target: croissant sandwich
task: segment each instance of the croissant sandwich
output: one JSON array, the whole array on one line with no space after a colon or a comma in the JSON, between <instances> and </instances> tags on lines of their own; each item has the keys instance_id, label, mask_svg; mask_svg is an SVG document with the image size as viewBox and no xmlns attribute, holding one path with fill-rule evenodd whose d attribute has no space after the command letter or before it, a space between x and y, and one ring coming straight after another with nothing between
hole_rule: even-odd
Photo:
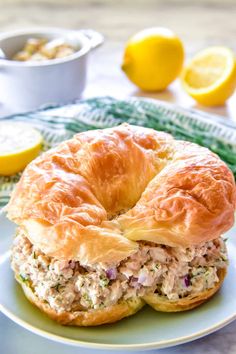
<instances>
[{"instance_id":1,"label":"croissant sandwich","mask_svg":"<svg viewBox=\"0 0 236 354\"><path fill-rule=\"evenodd\" d=\"M174 312L192 309L209 299L221 286L227 271L228 260L225 242L222 236L233 224L236 201L236 189L233 175L225 163L209 150L192 143L175 140L171 135L146 128L124 124L114 128L80 133L34 160L25 170L11 197L7 209L8 217L17 224L18 228L12 251L12 266L17 281L21 284L27 298L51 318L65 325L91 326L114 322L131 315L147 304L159 311Z\"/></svg>"}]
</instances>

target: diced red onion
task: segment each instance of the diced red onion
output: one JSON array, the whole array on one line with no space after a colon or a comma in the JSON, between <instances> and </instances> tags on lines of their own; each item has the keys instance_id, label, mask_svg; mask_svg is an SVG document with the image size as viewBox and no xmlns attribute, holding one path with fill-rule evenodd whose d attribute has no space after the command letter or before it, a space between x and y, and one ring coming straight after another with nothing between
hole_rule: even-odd
<instances>
[{"instance_id":1,"label":"diced red onion","mask_svg":"<svg viewBox=\"0 0 236 354\"><path fill-rule=\"evenodd\" d=\"M138 282L141 284L145 283L147 279L147 275L143 273L141 273L138 278Z\"/></svg>"},{"instance_id":2,"label":"diced red onion","mask_svg":"<svg viewBox=\"0 0 236 354\"><path fill-rule=\"evenodd\" d=\"M69 267L72 269L76 268L75 267L75 261L71 261L73 260L69 261Z\"/></svg>"},{"instance_id":3,"label":"diced red onion","mask_svg":"<svg viewBox=\"0 0 236 354\"><path fill-rule=\"evenodd\" d=\"M133 277L133 275L130 281L130 285L134 288L140 288L141 286L138 282L138 278L137 277Z\"/></svg>"},{"instance_id":4,"label":"diced red onion","mask_svg":"<svg viewBox=\"0 0 236 354\"><path fill-rule=\"evenodd\" d=\"M186 275L184 278L184 283L186 287L189 287L191 284L189 275Z\"/></svg>"},{"instance_id":5,"label":"diced red onion","mask_svg":"<svg viewBox=\"0 0 236 354\"><path fill-rule=\"evenodd\" d=\"M132 275L131 282L138 282L138 278L133 276Z\"/></svg>"},{"instance_id":6,"label":"diced red onion","mask_svg":"<svg viewBox=\"0 0 236 354\"><path fill-rule=\"evenodd\" d=\"M107 274L108 279L112 280L116 279L117 275L117 269L115 268L111 268L106 271L106 276Z\"/></svg>"}]
</instances>

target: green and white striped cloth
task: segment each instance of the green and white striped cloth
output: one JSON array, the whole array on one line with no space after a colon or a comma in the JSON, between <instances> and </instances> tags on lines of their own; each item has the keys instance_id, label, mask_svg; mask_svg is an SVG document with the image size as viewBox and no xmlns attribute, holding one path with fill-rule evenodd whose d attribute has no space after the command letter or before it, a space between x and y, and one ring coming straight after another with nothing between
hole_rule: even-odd
<instances>
[{"instance_id":1,"label":"green and white striped cloth","mask_svg":"<svg viewBox=\"0 0 236 354\"><path fill-rule=\"evenodd\" d=\"M18 121L22 121L31 124L42 133L44 140L43 150L47 150L63 141L72 137L75 133L92 129L101 129L118 125L124 122L137 125L153 128L157 130L169 132L178 139L191 141L207 147L219 155L230 167L236 177L236 125L227 121L222 118L197 111L193 111L174 106L163 102L145 99L131 98L124 100L119 100L109 97L101 97L87 100L84 100L60 107L51 107L33 112L6 117L5 120ZM10 194L16 182L19 180L20 174L9 177L0 177L0 207L2 207L8 202Z\"/></svg>"}]
</instances>

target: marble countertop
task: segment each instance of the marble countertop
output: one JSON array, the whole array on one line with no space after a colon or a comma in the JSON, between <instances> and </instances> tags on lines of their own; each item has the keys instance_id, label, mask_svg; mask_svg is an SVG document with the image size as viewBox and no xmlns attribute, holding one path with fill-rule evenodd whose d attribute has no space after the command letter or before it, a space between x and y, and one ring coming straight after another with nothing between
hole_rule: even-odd
<instances>
[{"instance_id":1,"label":"marble countertop","mask_svg":"<svg viewBox=\"0 0 236 354\"><path fill-rule=\"evenodd\" d=\"M75 29L84 28L92 28L99 31L105 35L106 40L103 46L91 54L87 87L83 95L84 98L102 95L110 95L120 98L131 96L146 96L148 95L136 89L126 78L120 70L120 66L124 44L128 37L137 31L146 27L155 26L166 26L177 32L184 42L187 56L191 56L195 52L207 46L221 44L229 46L236 51L235 35L236 31L236 23L235 19L236 1L232 0L200 0L196 1L180 0L118 0L69 0L0 0L0 31L15 29L32 26L56 26ZM75 348L57 344L29 333L0 314L0 354L7 354L73 354L81 352L92 354L91 350L79 350ZM202 353L213 354L236 354L236 321L218 332L207 337L178 347L156 351L165 354L198 354ZM236 93L224 107L212 108L204 108L199 106L181 90L180 84L177 80L164 92L148 96L178 104L187 107L200 109L224 116L226 120L232 119L236 121ZM0 116L10 113L0 103ZM27 348L22 352L23 343L27 343Z\"/></svg>"}]
</instances>

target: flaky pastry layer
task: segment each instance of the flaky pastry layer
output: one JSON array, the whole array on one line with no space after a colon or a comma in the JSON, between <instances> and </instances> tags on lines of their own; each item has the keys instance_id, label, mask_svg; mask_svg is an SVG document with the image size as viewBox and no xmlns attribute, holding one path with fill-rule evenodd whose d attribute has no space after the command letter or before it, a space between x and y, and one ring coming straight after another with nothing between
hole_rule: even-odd
<instances>
[{"instance_id":1,"label":"flaky pastry layer","mask_svg":"<svg viewBox=\"0 0 236 354\"><path fill-rule=\"evenodd\" d=\"M75 135L72 139L45 153L28 165L14 191L8 206L8 217L24 229L31 242L48 255L57 258L76 259L85 264L110 263L116 264L138 250L136 240L144 240L170 246L181 246L186 247L217 238L233 225L236 199L235 183L233 175L224 162L207 149L191 143L174 140L170 135L150 129L125 124L114 128L90 131Z\"/></svg>"}]
</instances>

